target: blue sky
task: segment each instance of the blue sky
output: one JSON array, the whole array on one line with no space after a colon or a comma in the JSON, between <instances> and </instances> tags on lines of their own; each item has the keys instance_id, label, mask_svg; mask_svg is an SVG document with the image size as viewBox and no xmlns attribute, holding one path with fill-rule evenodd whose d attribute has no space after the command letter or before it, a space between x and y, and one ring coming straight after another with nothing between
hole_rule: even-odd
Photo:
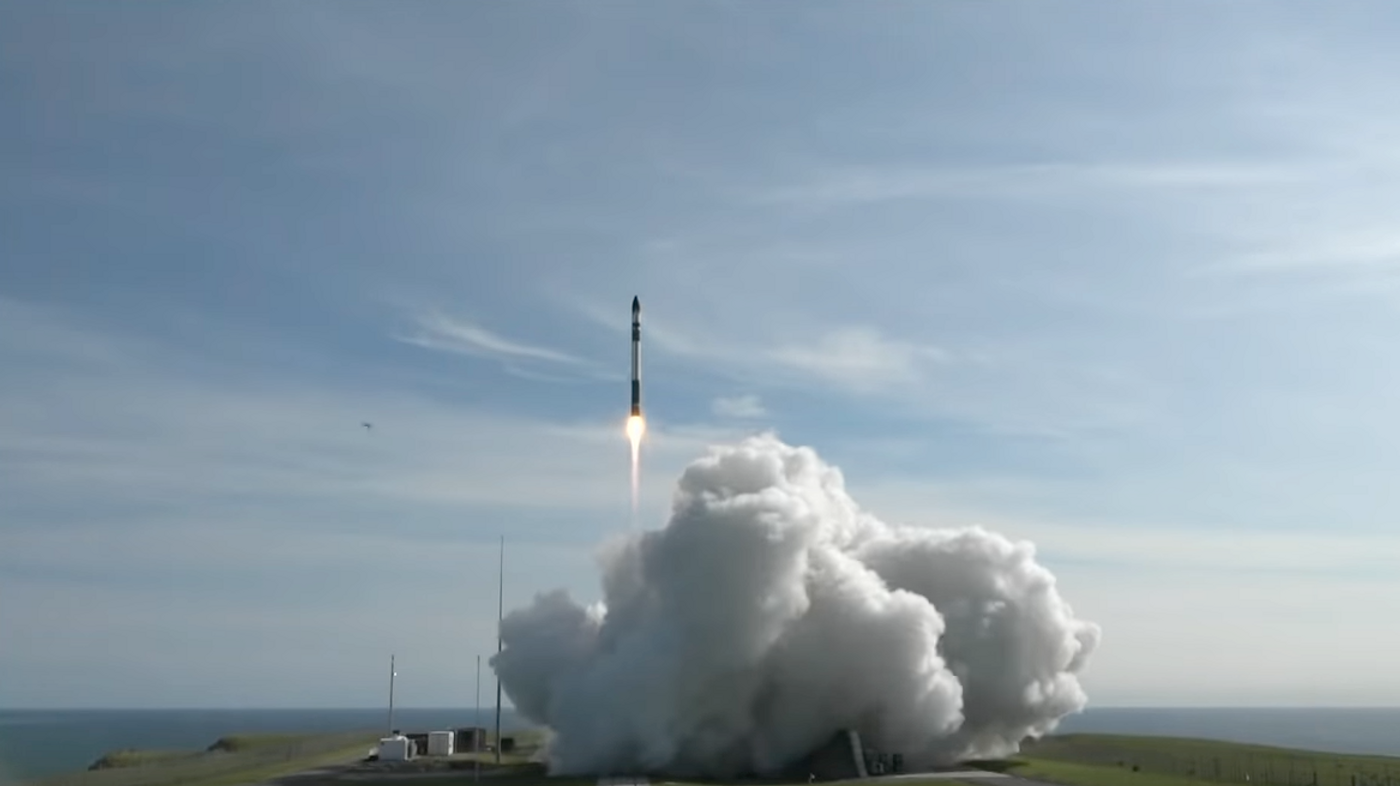
<instances>
[{"instance_id":1,"label":"blue sky","mask_svg":"<svg viewBox=\"0 0 1400 786\"><path fill-rule=\"evenodd\" d=\"M16 2L0 15L0 675L0 706L366 706L380 703L388 653L399 653L401 701L421 707L470 704L474 655L494 650L495 539L508 534L507 605L557 585L596 598L595 545L629 526L625 441L628 303L643 299L648 416L642 524L663 522L673 477L708 444L770 427L842 467L854 498L884 520L933 525L977 522L1035 543L1078 613L1103 625L1105 641L1083 680L1097 705L1397 704L1400 593L1395 391L1400 380L1400 117L1391 109L1400 11L1382 4L1214 3L342 3L138 4Z\"/></svg>"}]
</instances>

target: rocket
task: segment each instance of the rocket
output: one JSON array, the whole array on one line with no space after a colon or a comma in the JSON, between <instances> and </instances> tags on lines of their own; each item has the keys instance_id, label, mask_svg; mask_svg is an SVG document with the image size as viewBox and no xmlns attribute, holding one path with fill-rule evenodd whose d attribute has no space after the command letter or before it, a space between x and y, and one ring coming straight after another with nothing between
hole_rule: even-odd
<instances>
[{"instance_id":1,"label":"rocket","mask_svg":"<svg viewBox=\"0 0 1400 786\"><path fill-rule=\"evenodd\" d=\"M631 417L638 417L642 416L641 407L640 351L641 330L640 325L640 315L641 309L638 297L634 296L632 307L631 372Z\"/></svg>"}]
</instances>

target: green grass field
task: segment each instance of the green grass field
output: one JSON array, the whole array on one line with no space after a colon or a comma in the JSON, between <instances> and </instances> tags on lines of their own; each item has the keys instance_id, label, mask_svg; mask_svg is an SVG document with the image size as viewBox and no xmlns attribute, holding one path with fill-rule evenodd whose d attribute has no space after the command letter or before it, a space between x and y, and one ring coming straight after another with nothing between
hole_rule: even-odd
<instances>
[{"instance_id":1,"label":"green grass field","mask_svg":"<svg viewBox=\"0 0 1400 786\"><path fill-rule=\"evenodd\" d=\"M889 784L893 786L995 786L995 781L987 780L976 784L946 777L928 778L906 777L895 781L859 780L817 781L824 786L874 786L878 784ZM688 780L678 781L659 779L653 779L650 786L809 786L807 779L786 781L778 779L707 780ZM597 780L589 781L590 786L595 786ZM555 782L551 780L549 786Z\"/></svg>"},{"instance_id":2,"label":"green grass field","mask_svg":"<svg viewBox=\"0 0 1400 786\"><path fill-rule=\"evenodd\" d=\"M373 746L379 735L374 733L343 734L252 734L224 736L204 751L114 751L103 756L94 769L41 779L32 786L238 786L261 783L313 770L358 763ZM531 761L547 737L543 729L514 733L515 750L502 756L499 766L494 753L464 754L447 759L426 757L393 766L395 773L358 772L355 784L402 783L407 777L435 773L432 783L437 786L474 782L475 758L484 772L513 786L543 786L546 780L543 766ZM306 778L306 786L339 782L333 776ZM548 779L549 786L566 786L570 779Z\"/></svg>"},{"instance_id":3,"label":"green grass field","mask_svg":"<svg viewBox=\"0 0 1400 786\"><path fill-rule=\"evenodd\" d=\"M1059 735L1026 745L1022 755L1007 761L977 763L977 767L1064 786L1202 786L1205 782L1273 786L1400 786L1400 758L1342 755L1204 740L1110 735ZM522 769L521 776L508 778L510 786L588 786L592 779L545 779ZM720 781L669 781L657 779L654 786L782 786L772 780ZM898 781L898 786L961 786L958 780L909 778ZM467 786L472 782L469 772L460 776L434 780L434 786ZM392 786L403 783L390 777L381 782L357 782L355 786ZM849 781L831 786L855 786L860 781ZM981 781L982 786L993 786L996 781Z\"/></svg>"},{"instance_id":4,"label":"green grass field","mask_svg":"<svg viewBox=\"0 0 1400 786\"><path fill-rule=\"evenodd\" d=\"M1400 758L1342 755L1193 739L1080 734L1055 736L1025 745L1021 756L1005 761L976 763L976 767L1066 786L1199 786L1207 782L1272 786L1400 786ZM42 780L35 786L246 786L325 767L353 764L364 756L378 734L341 734L337 735L240 735L223 738L203 752L119 751L104 757L105 768ZM426 758L393 767L393 772L358 766L353 780L330 774L301 779L293 786L401 786L432 772L431 786L474 786L474 755L483 763L483 782L500 786L594 786L594 778L548 778L541 764L529 762L545 740L542 732L515 733L517 750L502 757L503 768L496 768L494 753L456 755L450 759ZM775 781L705 782L657 780L656 786L781 786ZM952 779L901 779L897 786L968 786ZM856 780L838 786L856 786Z\"/></svg>"},{"instance_id":5,"label":"green grass field","mask_svg":"<svg viewBox=\"0 0 1400 786\"><path fill-rule=\"evenodd\" d=\"M91 769L111 769L146 766L175 760L189 758L200 754L188 751L138 750L122 750L108 753L95 762Z\"/></svg>"},{"instance_id":6,"label":"green grass field","mask_svg":"<svg viewBox=\"0 0 1400 786\"><path fill-rule=\"evenodd\" d=\"M54 776L34 782L33 786L237 786L260 783L317 769L360 762L381 735L374 733L342 734L246 734L225 736L203 751L158 751L124 750L107 753L89 770ZM435 786L450 786L458 781L473 782L474 759L480 760L482 771L510 781L512 786L531 786L532 781L545 782L543 766L530 762L546 739L544 730L529 730L513 734L515 750L502 756L499 766L494 753L467 754L446 758L421 758L393 767L405 775L440 773L433 781ZM375 783L376 772L360 773L364 783ZM560 786L566 779L549 779L550 786ZM315 780L327 782L333 778L309 779L308 786L315 786ZM385 781L394 779L395 775L384 774ZM495 744L489 734L487 744Z\"/></svg>"},{"instance_id":7,"label":"green grass field","mask_svg":"<svg viewBox=\"0 0 1400 786\"><path fill-rule=\"evenodd\" d=\"M1138 786L1201 786L1203 781L1192 778L1143 771L1135 772L1114 766L1090 765L1044 760L1026 760L1007 770L1010 774L1029 779L1070 786L1121 786L1126 783Z\"/></svg>"},{"instance_id":8,"label":"green grass field","mask_svg":"<svg viewBox=\"0 0 1400 786\"><path fill-rule=\"evenodd\" d=\"M1109 786L1128 783L1146 786L1183 786L1205 782L1276 786L1400 786L1400 758L1344 755L1214 741L1160 737L1078 734L1052 736L1023 747L1023 755L1003 764L988 766L1028 778L1076 786Z\"/></svg>"},{"instance_id":9,"label":"green grass field","mask_svg":"<svg viewBox=\"0 0 1400 786\"><path fill-rule=\"evenodd\" d=\"M322 735L250 735L224 738L206 751L188 753L124 751L107 755L119 766L50 777L36 782L37 786L241 786L321 767L356 761L364 756L379 735L358 733Z\"/></svg>"},{"instance_id":10,"label":"green grass field","mask_svg":"<svg viewBox=\"0 0 1400 786\"><path fill-rule=\"evenodd\" d=\"M319 744L318 742L337 735L298 733L260 733L231 735L221 738L208 748L208 752L221 751L233 753L273 749L283 749L311 744ZM373 739L373 735L357 734L349 735L359 739Z\"/></svg>"},{"instance_id":11,"label":"green grass field","mask_svg":"<svg viewBox=\"0 0 1400 786\"><path fill-rule=\"evenodd\" d=\"M1226 783L1258 786L1400 786L1400 758L1343 755L1222 742L1178 738L1082 734L1054 736L1024 746L1022 755L1005 761L975 763L972 767L1065 786L1202 786L1207 783ZM957 786L957 780L908 778L899 780L896 786ZM675 786L727 786L719 783L675 783ZM830 786L853 786L861 781L848 781ZM995 780L983 780L980 786L994 786ZM655 786L669 786L664 781Z\"/></svg>"}]
</instances>

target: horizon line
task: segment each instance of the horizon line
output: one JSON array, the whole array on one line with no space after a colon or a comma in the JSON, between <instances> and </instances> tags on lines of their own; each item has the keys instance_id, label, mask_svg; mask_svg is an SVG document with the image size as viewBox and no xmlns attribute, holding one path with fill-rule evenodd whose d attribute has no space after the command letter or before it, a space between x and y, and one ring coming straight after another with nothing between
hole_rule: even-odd
<instances>
[{"instance_id":1,"label":"horizon line","mask_svg":"<svg viewBox=\"0 0 1400 786\"><path fill-rule=\"evenodd\" d=\"M346 707L324 706L257 707L204 706L132 707L95 707L62 706L58 707L0 707L0 713L41 712L356 712L380 712L385 708L378 706L360 706ZM1067 718L1094 710L1400 710L1400 704L1289 704L1267 705L1235 704L1225 705L1182 705L1110 704L1089 706L1062 716ZM395 711L476 711L475 706L445 706L430 706L397 707ZM502 711L519 712L515 707L503 705Z\"/></svg>"}]
</instances>

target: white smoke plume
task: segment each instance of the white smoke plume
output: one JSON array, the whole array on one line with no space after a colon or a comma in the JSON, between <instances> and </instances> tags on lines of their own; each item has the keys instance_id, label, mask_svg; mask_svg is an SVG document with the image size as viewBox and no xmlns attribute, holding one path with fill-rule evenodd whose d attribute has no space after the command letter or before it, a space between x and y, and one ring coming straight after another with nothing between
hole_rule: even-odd
<instances>
[{"instance_id":1,"label":"white smoke plume","mask_svg":"<svg viewBox=\"0 0 1400 786\"><path fill-rule=\"evenodd\" d=\"M792 447L768 434L714 449L681 474L668 525L611 545L602 558L605 603L584 607L561 591L542 594L503 621L504 650L491 662L518 711L553 730L549 769L557 774L638 772L701 775L779 772L847 727L881 750L902 752L911 765L1009 754L1027 737L1049 733L1063 715L1082 709L1087 700L1075 676L1099 642L1099 626L1076 619L1029 543L1015 543L983 529L941 530L887 525L862 512L844 490L843 477L808 448Z\"/></svg>"}]
</instances>

